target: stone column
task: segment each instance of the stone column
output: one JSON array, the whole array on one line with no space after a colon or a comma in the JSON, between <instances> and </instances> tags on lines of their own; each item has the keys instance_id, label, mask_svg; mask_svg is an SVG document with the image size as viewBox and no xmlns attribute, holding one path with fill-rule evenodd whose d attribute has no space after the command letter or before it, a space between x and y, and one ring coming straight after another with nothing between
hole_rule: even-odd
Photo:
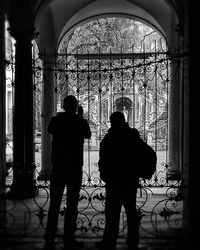
<instances>
[{"instance_id":1,"label":"stone column","mask_svg":"<svg viewBox=\"0 0 200 250\"><path fill-rule=\"evenodd\" d=\"M5 184L6 168L6 163L5 165L6 159L6 153L5 148L6 150L6 146L5 131L6 133L5 124L6 119L5 108L5 96L6 92L5 87L5 59L5 23L4 6L4 2L3 0L0 4L0 196L4 191Z\"/></svg>"},{"instance_id":2,"label":"stone column","mask_svg":"<svg viewBox=\"0 0 200 250\"><path fill-rule=\"evenodd\" d=\"M23 30L23 32L11 29L11 35L15 38L16 42L15 47L16 47L15 62L15 74L14 97L14 105L13 128L13 183L9 194L15 198L25 198L32 197L36 194L36 190L34 172L34 154L33 131L33 90L32 67L32 41L34 32L34 28L29 28Z\"/></svg>"},{"instance_id":3,"label":"stone column","mask_svg":"<svg viewBox=\"0 0 200 250\"><path fill-rule=\"evenodd\" d=\"M182 81L182 90L183 94L182 109L183 110L182 115L182 141L181 145L182 155L182 183L179 193L183 199L183 226L186 228L191 227L189 228L193 230L192 237L194 232L197 234L196 230L198 223L196 220L196 211L195 207L196 205L196 201L192 200L191 195L194 199L194 192L196 192L195 197L198 191L194 187L191 187L190 183L198 183L198 178L197 172L190 168L190 133L190 123L189 125L190 120L189 118L191 109L190 104L189 81L190 74L188 62L188 58L186 56L183 60L184 65L182 73L183 76ZM197 179L191 178L191 174L193 174L192 177L196 176ZM188 48L186 46L186 54ZM193 217L191 221L191 216ZM187 39L186 42L187 45Z\"/></svg>"},{"instance_id":4,"label":"stone column","mask_svg":"<svg viewBox=\"0 0 200 250\"><path fill-rule=\"evenodd\" d=\"M43 58L42 58L44 66L44 74L42 90L42 110L41 114L42 120L42 128L41 149L41 169L40 173L38 177L38 180L49 180L50 174L52 168L51 157L51 135L47 132L48 125L52 116L55 115L56 108L55 101L54 78L54 73L53 69L54 67L55 57L47 54L44 54Z\"/></svg>"},{"instance_id":5,"label":"stone column","mask_svg":"<svg viewBox=\"0 0 200 250\"><path fill-rule=\"evenodd\" d=\"M1 196L4 196L5 192L5 188L6 168L6 154L5 150L6 146L5 133L6 132L5 127L6 116L5 113L5 26L4 5L4 1L0 1L0 228L3 228L6 224L6 213L3 213L3 211L6 211L6 201L5 199L1 199Z\"/></svg>"},{"instance_id":6,"label":"stone column","mask_svg":"<svg viewBox=\"0 0 200 250\"><path fill-rule=\"evenodd\" d=\"M179 170L180 164L179 165L180 155L180 103L180 74L179 59L173 59L171 62L171 80L169 86L169 118L168 116L169 122L169 131L168 138L169 146L168 144L169 163L169 167L167 171L167 179L170 180L179 180L180 178L180 168Z\"/></svg>"},{"instance_id":7,"label":"stone column","mask_svg":"<svg viewBox=\"0 0 200 250\"><path fill-rule=\"evenodd\" d=\"M182 152L182 167L183 171L182 176L182 183L180 193L183 200L183 228L188 228L188 231L191 242L191 244L198 244L198 239L199 233L197 229L199 225L196 214L196 197L198 197L199 191L197 187L199 179L199 175L197 174L198 164L195 164L195 167L192 167L190 159L191 141L190 118L191 112L193 107L191 107L190 98L193 98L190 91L192 85L195 89L196 85L193 85L193 81L197 79L198 71L193 71L191 75L192 66L191 61L189 57L190 30L188 11L187 13L189 1L184 1L184 25L181 26L183 42L182 41L183 51L185 55L182 59L183 64L182 69L182 103L181 107L182 109L182 115L181 119L182 123L182 140L181 144ZM194 131L198 131L199 125L197 121ZM197 156L194 161L198 158L198 154L195 153L199 151L195 151L193 155ZM193 151L194 146L191 150ZM194 185L192 184L197 183Z\"/></svg>"}]
</instances>

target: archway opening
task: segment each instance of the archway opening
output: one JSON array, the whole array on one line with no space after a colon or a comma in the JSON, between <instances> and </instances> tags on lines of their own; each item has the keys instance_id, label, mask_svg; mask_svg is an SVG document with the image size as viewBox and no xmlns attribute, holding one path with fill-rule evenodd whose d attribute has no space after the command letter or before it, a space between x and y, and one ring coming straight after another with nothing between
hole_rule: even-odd
<instances>
[{"instance_id":1,"label":"archway opening","mask_svg":"<svg viewBox=\"0 0 200 250\"><path fill-rule=\"evenodd\" d=\"M180 182L169 182L166 177L168 162L168 116L169 90L171 75L168 53L164 39L155 31L143 24L130 19L114 17L97 19L75 29L70 37L63 37L58 54L49 56L44 54L40 58L36 48L33 60L33 68L35 103L35 129L43 134L41 114L46 114L42 108L46 107L48 111L51 104L57 112L62 111L62 99L69 94L75 95L84 108L84 114L90 124L92 131L92 139L85 142L84 155L84 176L80 199L79 216L79 233L85 237L98 236L102 234L103 223L99 223L104 220L102 212L104 208L104 183L100 180L97 166L99 145L102 138L109 128L109 116L113 111L118 110L124 113L130 126L138 129L143 139L153 146L158 155L158 163L156 172L149 181L141 180L141 185L138 191L137 207L142 213L141 230L143 237L162 235L166 236L166 232L177 227L177 220L180 228L183 220L182 211L182 199L176 201L176 208L174 204ZM41 166L40 140L36 153L36 176L45 165ZM120 227L120 234L123 238L126 233L126 220L124 211L122 212ZM44 93L45 86L50 87L50 83L46 84L44 74L50 73L51 89ZM44 145L49 153L50 151L49 145L44 141ZM48 183L37 180L40 187ZM61 211L65 210L65 202L63 202ZM47 67L41 62L50 62ZM50 95L55 97L47 102ZM166 221L166 216L171 220ZM170 218L171 213L175 216Z\"/></svg>"},{"instance_id":2,"label":"archway opening","mask_svg":"<svg viewBox=\"0 0 200 250\"><path fill-rule=\"evenodd\" d=\"M99 145L102 138L110 127L109 116L113 111L118 110L125 113L130 126L135 127L139 130L142 137L156 150L158 157L157 171L150 181L141 180L141 187L138 191L137 207L146 216L142 223L141 229L145 224L144 236L165 232L170 229L163 219L162 215L166 209L166 197L169 202L168 192L173 193L175 198L180 182L169 183L166 177L168 162L168 113L169 89L171 69L169 65L169 59L165 40L155 31L142 23L129 19L114 17L110 18L101 18L87 23L75 29L70 37L63 37L55 62L55 89L57 111L62 111L62 101L65 96L71 94L75 95L84 109L84 115L88 120L92 130L92 139L85 142L84 155L84 175L80 206L80 225L88 224L88 216L85 208L89 206L93 208L90 214L89 219L91 226L86 233L98 235L102 228L98 223L101 219L101 213L103 206L104 183L100 180L97 166ZM125 220L121 219L121 236L126 232ZM170 201L167 206L171 213L175 213ZM178 206L179 213L182 210L182 202ZM182 217L180 213L177 218L182 223ZM93 230L98 225L99 232ZM99 200L98 205L94 200ZM122 210L122 218L124 218L124 214ZM156 227L153 220L156 219ZM84 198L89 202L85 203Z\"/></svg>"}]
</instances>

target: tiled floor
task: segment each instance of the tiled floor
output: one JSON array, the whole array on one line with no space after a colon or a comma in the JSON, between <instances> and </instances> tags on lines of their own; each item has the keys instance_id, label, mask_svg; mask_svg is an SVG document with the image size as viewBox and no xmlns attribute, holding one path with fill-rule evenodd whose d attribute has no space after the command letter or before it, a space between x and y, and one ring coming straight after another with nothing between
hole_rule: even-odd
<instances>
[{"instance_id":1,"label":"tiled floor","mask_svg":"<svg viewBox=\"0 0 200 250\"><path fill-rule=\"evenodd\" d=\"M27 237L19 239L10 239L8 238L0 239L0 249L3 250L47 250L45 247L45 243L43 239L35 238L25 238ZM144 240L139 243L138 250L187 250L200 249L196 246L193 246L184 242L184 240L181 242L175 242L161 241L157 240L153 242L147 242ZM95 244L99 239L81 239L83 240L78 239L78 241L82 241L84 243L83 244L82 248L77 248L77 250L96 250L98 249ZM63 244L61 240L59 240L55 245L55 250L73 250L70 246L66 249L67 248L64 249ZM120 239L117 244L116 249L117 250L126 250L126 246L125 241ZM108 249L110 248L106 249L104 250L110 250Z\"/></svg>"},{"instance_id":2,"label":"tiled floor","mask_svg":"<svg viewBox=\"0 0 200 250\"><path fill-rule=\"evenodd\" d=\"M9 199L1 202L0 213L0 250L45 250L44 235L44 230L46 223L49 200L48 189L42 186L39 191L39 193L34 199L18 200L13 200ZM159 217L160 211L164 212L163 206L160 206L161 202L166 200L167 191L163 188L156 189L152 188L151 190L154 195L149 194L145 210L152 211L158 215L156 218L148 216L148 213L143 217L142 232L139 246L139 250L187 250L200 249L196 247L191 247L191 245L184 242L184 237L180 227L176 228L176 231L179 235L179 241L173 242L166 240L155 238L149 242L142 237L148 237L152 227L152 219L156 219L157 225L154 236L160 230L165 230L169 221L162 216ZM101 211L104 209L102 200L94 199L94 195L100 197L102 189L98 188L94 190L86 189L82 190L83 199L79 202L79 210L86 216L80 219L89 218L88 223L90 222L93 226L97 225L97 219L105 217L104 216ZM83 243L82 250L96 250L95 242L100 240L100 237L94 238L94 232L85 236L89 238L80 239ZM170 220L171 224L177 225L177 221L182 221L182 217L175 216L178 210L182 211L183 204L180 200L174 210L170 210L174 216ZM125 250L126 248L125 239L119 239L115 250ZM60 237L55 246L55 250L64 250L61 238ZM142 195L138 190L138 205L142 205L146 196ZM6 222L6 233L2 234L2 217ZM66 203L66 198L64 195L60 210L63 210ZM59 220L60 229L62 228L64 217L60 215ZM172 227L172 237L176 238ZM72 250L70 247L66 250ZM10 234L6 234L8 230Z\"/></svg>"}]
</instances>

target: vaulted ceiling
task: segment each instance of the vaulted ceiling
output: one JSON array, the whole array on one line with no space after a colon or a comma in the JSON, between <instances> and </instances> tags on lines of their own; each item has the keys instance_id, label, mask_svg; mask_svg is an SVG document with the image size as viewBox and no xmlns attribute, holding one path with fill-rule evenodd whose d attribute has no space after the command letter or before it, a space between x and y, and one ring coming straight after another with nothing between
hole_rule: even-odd
<instances>
[{"instance_id":1,"label":"vaulted ceiling","mask_svg":"<svg viewBox=\"0 0 200 250\"><path fill-rule=\"evenodd\" d=\"M153 27L164 36L167 40L169 48L176 44L177 33L176 32L177 25L183 25L182 15L187 1L174 0L36 0L9 0L9 5L7 9L8 16L12 30L17 31L24 31L28 28L35 27L38 35L37 40L40 50L46 49L44 50L51 52L57 49L62 38L66 33L70 34L75 27L88 21L99 17L114 16L119 16L131 18L135 20L143 22Z\"/></svg>"}]
</instances>

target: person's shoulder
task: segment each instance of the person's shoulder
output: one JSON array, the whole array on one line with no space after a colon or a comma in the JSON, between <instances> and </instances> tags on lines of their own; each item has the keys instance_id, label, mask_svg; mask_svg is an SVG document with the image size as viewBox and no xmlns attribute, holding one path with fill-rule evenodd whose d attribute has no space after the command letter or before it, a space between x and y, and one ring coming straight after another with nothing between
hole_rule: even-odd
<instances>
[{"instance_id":1,"label":"person's shoulder","mask_svg":"<svg viewBox=\"0 0 200 250\"><path fill-rule=\"evenodd\" d=\"M51 119L58 119L58 118L63 116L64 112L57 112L56 114L51 117Z\"/></svg>"},{"instance_id":2,"label":"person's shoulder","mask_svg":"<svg viewBox=\"0 0 200 250\"><path fill-rule=\"evenodd\" d=\"M134 128L131 128L134 134L135 133L137 134L140 135L139 130L133 127Z\"/></svg>"},{"instance_id":3,"label":"person's shoulder","mask_svg":"<svg viewBox=\"0 0 200 250\"><path fill-rule=\"evenodd\" d=\"M138 129L134 128L130 128L131 132L134 137L140 138L140 133Z\"/></svg>"},{"instance_id":4,"label":"person's shoulder","mask_svg":"<svg viewBox=\"0 0 200 250\"><path fill-rule=\"evenodd\" d=\"M109 130L103 137L101 140L100 144L106 143L109 139L110 141L111 136L112 136L110 132L109 134Z\"/></svg>"},{"instance_id":5,"label":"person's shoulder","mask_svg":"<svg viewBox=\"0 0 200 250\"><path fill-rule=\"evenodd\" d=\"M88 120L84 117L82 116L76 115L76 120L80 123L85 124L89 124Z\"/></svg>"},{"instance_id":6,"label":"person's shoulder","mask_svg":"<svg viewBox=\"0 0 200 250\"><path fill-rule=\"evenodd\" d=\"M64 118L65 117L65 113L63 112L57 112L56 115L55 115L51 118L54 120L59 120Z\"/></svg>"},{"instance_id":7,"label":"person's shoulder","mask_svg":"<svg viewBox=\"0 0 200 250\"><path fill-rule=\"evenodd\" d=\"M50 120L52 122L56 120L57 118L56 114L55 116L52 116Z\"/></svg>"},{"instance_id":8,"label":"person's shoulder","mask_svg":"<svg viewBox=\"0 0 200 250\"><path fill-rule=\"evenodd\" d=\"M56 123L60 124L58 123L64 123L62 122L66 120L66 116L64 112L57 112L59 113L55 113L57 114L55 115L51 118L50 122L54 124Z\"/></svg>"},{"instance_id":9,"label":"person's shoulder","mask_svg":"<svg viewBox=\"0 0 200 250\"><path fill-rule=\"evenodd\" d=\"M88 121L85 117L81 116L78 116L80 120L82 120L84 122L88 123Z\"/></svg>"},{"instance_id":10,"label":"person's shoulder","mask_svg":"<svg viewBox=\"0 0 200 250\"><path fill-rule=\"evenodd\" d=\"M57 112L55 116L56 117L62 117L66 116L66 112Z\"/></svg>"},{"instance_id":11,"label":"person's shoulder","mask_svg":"<svg viewBox=\"0 0 200 250\"><path fill-rule=\"evenodd\" d=\"M140 134L139 131L135 128L130 128L129 131L128 135L129 133L129 138L135 139L134 140L134 141L137 140L137 141L140 140L141 136L140 138Z\"/></svg>"}]
</instances>

